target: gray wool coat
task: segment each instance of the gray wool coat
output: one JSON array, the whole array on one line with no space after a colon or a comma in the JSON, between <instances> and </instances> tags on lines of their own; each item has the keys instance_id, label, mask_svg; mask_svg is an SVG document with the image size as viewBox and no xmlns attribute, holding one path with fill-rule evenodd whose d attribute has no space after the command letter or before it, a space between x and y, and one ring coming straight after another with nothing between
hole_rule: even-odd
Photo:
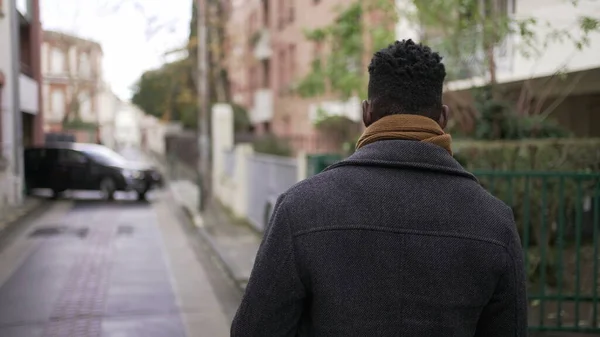
<instances>
[{"instance_id":1,"label":"gray wool coat","mask_svg":"<svg viewBox=\"0 0 600 337\"><path fill-rule=\"evenodd\" d=\"M262 243L243 300L232 325L231 337L249 336L339 336L490 337L526 336L527 326L526 291L522 250L511 209L481 187L474 176L465 170L443 148L428 143L403 140L384 140L367 145L347 159L296 185L280 196Z\"/></svg>"}]
</instances>

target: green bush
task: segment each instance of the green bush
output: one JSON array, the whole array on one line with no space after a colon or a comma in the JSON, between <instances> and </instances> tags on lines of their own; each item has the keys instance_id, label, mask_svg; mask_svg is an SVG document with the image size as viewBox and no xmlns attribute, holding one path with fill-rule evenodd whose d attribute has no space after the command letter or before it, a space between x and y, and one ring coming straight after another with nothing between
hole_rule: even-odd
<instances>
[{"instance_id":1,"label":"green bush","mask_svg":"<svg viewBox=\"0 0 600 337\"><path fill-rule=\"evenodd\" d=\"M80 119L75 119L73 120L64 122L63 124L63 128L65 129L78 130L96 130L99 126L95 123L85 122Z\"/></svg>"},{"instance_id":2,"label":"green bush","mask_svg":"<svg viewBox=\"0 0 600 337\"><path fill-rule=\"evenodd\" d=\"M563 138L571 136L571 133L566 129L562 127L555 121L539 115L520 115L516 113L514 102L510 101L492 98L491 88L483 87L474 91L475 107L479 114L476 124L474 138L481 140L506 140L529 139L558 138Z\"/></svg>"},{"instance_id":3,"label":"green bush","mask_svg":"<svg viewBox=\"0 0 600 337\"><path fill-rule=\"evenodd\" d=\"M247 132L252 124L249 117L248 113L246 109L240 105L236 104L232 104L232 107L234 119L234 128L235 132Z\"/></svg>"},{"instance_id":4,"label":"green bush","mask_svg":"<svg viewBox=\"0 0 600 337\"><path fill-rule=\"evenodd\" d=\"M591 172L600 170L600 139L542 139L538 140L510 141L457 141L453 143L453 148L456 158L469 170L535 171L546 171Z\"/></svg>"},{"instance_id":5,"label":"green bush","mask_svg":"<svg viewBox=\"0 0 600 337\"><path fill-rule=\"evenodd\" d=\"M532 286L540 286L541 264L541 255L546 256L546 284L554 285L559 270L556 259L560 237L565 247L573 245L577 230L582 231L586 226L581 217L584 198L597 197L597 187L600 182L596 176L579 176L575 173L600 173L600 139L548 139L544 140L476 142L455 142L454 146L455 158L466 168L474 173L485 188L512 208L524 247L527 247L529 281ZM534 174L530 172L547 172L542 174Z\"/></svg>"},{"instance_id":6,"label":"green bush","mask_svg":"<svg viewBox=\"0 0 600 337\"><path fill-rule=\"evenodd\" d=\"M256 138L253 143L254 152L273 155L280 156L293 156L293 150L289 145L286 140L278 138L277 135L269 134L264 136Z\"/></svg>"}]
</instances>

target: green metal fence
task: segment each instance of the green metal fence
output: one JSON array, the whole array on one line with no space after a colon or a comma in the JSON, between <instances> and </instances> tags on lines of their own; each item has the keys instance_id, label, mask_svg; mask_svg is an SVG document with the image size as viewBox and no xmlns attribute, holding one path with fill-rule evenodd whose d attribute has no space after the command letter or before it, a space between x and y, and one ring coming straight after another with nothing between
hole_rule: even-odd
<instances>
[{"instance_id":1,"label":"green metal fence","mask_svg":"<svg viewBox=\"0 0 600 337\"><path fill-rule=\"evenodd\" d=\"M538 172L475 171L481 183L490 192L502 200L512 208L521 237L528 281L529 307L529 325L531 330L540 331L563 331L599 333L598 316L598 239L600 207L600 173Z\"/></svg>"},{"instance_id":2,"label":"green metal fence","mask_svg":"<svg viewBox=\"0 0 600 337\"><path fill-rule=\"evenodd\" d=\"M334 154L321 154L319 155L313 155L309 156L307 161L308 165L307 172L308 176L312 176L319 173L329 166L343 159L342 155Z\"/></svg>"},{"instance_id":3,"label":"green metal fence","mask_svg":"<svg viewBox=\"0 0 600 337\"><path fill-rule=\"evenodd\" d=\"M474 173L485 188L512 208L521 237L527 274L529 302L529 326L531 331L554 331L592 333L600 333L599 316L599 263L598 259L600 220L600 173L554 172L475 171ZM342 158L338 156L326 156L322 155L309 158L309 174L315 174Z\"/></svg>"}]
</instances>

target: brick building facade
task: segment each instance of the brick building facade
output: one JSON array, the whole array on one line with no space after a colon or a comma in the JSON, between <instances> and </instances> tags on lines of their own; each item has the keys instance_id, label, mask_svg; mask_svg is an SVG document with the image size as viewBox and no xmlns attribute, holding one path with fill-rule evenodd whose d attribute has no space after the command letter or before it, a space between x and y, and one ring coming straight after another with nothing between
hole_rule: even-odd
<instances>
[{"instance_id":1,"label":"brick building facade","mask_svg":"<svg viewBox=\"0 0 600 337\"><path fill-rule=\"evenodd\" d=\"M316 150L319 140L324 136L315 130L311 116L316 108L316 103L328 102L340 105L333 97L302 98L292 93L295 83L309 73L316 46L305 38L304 31L325 26L331 23L337 16L336 8L349 4L347 0L232 0L230 10L230 14L227 26L230 52L227 64L231 83L232 96L235 102L247 108L257 133L272 132L279 136L294 140L294 147L309 151ZM355 109L351 109L352 119L358 118Z\"/></svg>"},{"instance_id":2,"label":"brick building facade","mask_svg":"<svg viewBox=\"0 0 600 337\"><path fill-rule=\"evenodd\" d=\"M43 93L46 98L45 107L47 112L44 125L45 131L50 133L67 132L73 133L77 136L79 141L90 142L96 142L99 136L97 128L93 126L99 123L100 96L103 89L102 76L102 49L98 43L63 33L49 31L45 31L43 35L42 56L42 64L44 80ZM65 130L65 125L75 124L75 120L81 129L76 130Z\"/></svg>"}]
</instances>

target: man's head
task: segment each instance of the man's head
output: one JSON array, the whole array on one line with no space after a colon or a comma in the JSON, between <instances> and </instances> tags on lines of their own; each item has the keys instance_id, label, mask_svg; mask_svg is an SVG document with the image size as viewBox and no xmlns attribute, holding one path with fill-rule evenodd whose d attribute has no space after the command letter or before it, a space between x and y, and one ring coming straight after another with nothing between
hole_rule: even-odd
<instances>
[{"instance_id":1,"label":"man's head","mask_svg":"<svg viewBox=\"0 0 600 337\"><path fill-rule=\"evenodd\" d=\"M366 126L385 116L396 114L412 114L425 116L433 119L439 123L441 127L445 128L448 118L449 108L442 104L442 96L443 84L446 73L441 56L433 51L428 47L416 43L410 40L397 41L393 44L375 53L368 68L370 76L368 88L368 100L363 102L363 119Z\"/></svg>"}]
</instances>

